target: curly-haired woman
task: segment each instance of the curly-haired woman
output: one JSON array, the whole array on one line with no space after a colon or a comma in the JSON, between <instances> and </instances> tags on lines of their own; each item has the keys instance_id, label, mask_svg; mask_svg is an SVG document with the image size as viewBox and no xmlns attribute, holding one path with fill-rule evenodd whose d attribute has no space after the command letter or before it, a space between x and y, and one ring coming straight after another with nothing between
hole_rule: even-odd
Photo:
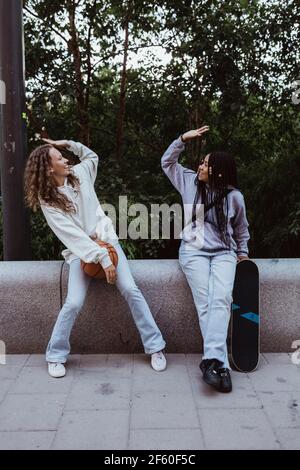
<instances>
[{"instance_id":1,"label":"curly-haired woman","mask_svg":"<svg viewBox=\"0 0 300 470\"><path fill-rule=\"evenodd\" d=\"M167 365L163 352L165 342L146 301L132 276L127 259L115 233L111 219L105 215L95 192L94 185L97 173L98 157L94 152L79 142L65 140L55 141L48 139L42 139L47 143L36 148L30 155L27 161L24 176L25 204L34 211L40 207L50 228L66 247L62 254L69 267L68 292L65 302L59 314L47 347L46 356L49 374L53 377L62 377L66 374L64 364L70 351L69 337L75 320L83 305L91 278L81 268L80 260L90 263L100 263L104 270L107 282L116 285L122 296L126 299L141 337L145 353L151 355L151 365L157 371L163 371ZM115 249L118 255L118 264L116 268L111 262L107 249L98 245L94 240L97 238L110 243ZM71 167L60 151L63 148L67 148L80 158L80 163Z\"/></svg>"}]
</instances>

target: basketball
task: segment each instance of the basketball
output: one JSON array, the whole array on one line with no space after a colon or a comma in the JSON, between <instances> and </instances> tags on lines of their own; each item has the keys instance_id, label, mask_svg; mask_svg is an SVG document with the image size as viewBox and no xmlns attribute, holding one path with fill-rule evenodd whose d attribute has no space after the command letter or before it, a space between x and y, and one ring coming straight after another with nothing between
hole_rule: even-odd
<instances>
[{"instance_id":1,"label":"basketball","mask_svg":"<svg viewBox=\"0 0 300 470\"><path fill-rule=\"evenodd\" d=\"M82 260L81 261L81 267L85 273L91 277L99 279L104 279L106 278L104 270L100 263L87 263ZM118 256L116 251L114 247L110 244L106 242L99 240L95 240L95 241L98 245L102 247L107 248L110 258L114 266L116 267L118 263Z\"/></svg>"}]
</instances>

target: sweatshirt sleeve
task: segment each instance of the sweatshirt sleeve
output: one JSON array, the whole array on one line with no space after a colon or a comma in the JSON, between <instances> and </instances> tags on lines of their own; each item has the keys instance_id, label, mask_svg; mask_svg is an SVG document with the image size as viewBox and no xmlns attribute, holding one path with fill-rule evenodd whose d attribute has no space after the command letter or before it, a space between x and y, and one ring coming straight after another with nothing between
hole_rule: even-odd
<instances>
[{"instance_id":1,"label":"sweatshirt sleeve","mask_svg":"<svg viewBox=\"0 0 300 470\"><path fill-rule=\"evenodd\" d=\"M233 237L236 242L237 246L237 255L248 255L249 252L248 247L248 242L250 238L248 228L249 224L247 220L245 202L242 193L238 192L235 199L235 215L232 223L233 231Z\"/></svg>"},{"instance_id":2,"label":"sweatshirt sleeve","mask_svg":"<svg viewBox=\"0 0 300 470\"><path fill-rule=\"evenodd\" d=\"M161 159L161 166L164 172L178 192L181 194L185 191L185 186L190 180L191 174L194 179L195 172L182 166L178 161L179 156L185 147L185 143L182 142L180 136L178 139L174 140L165 152Z\"/></svg>"},{"instance_id":3,"label":"sweatshirt sleeve","mask_svg":"<svg viewBox=\"0 0 300 470\"><path fill-rule=\"evenodd\" d=\"M75 142L71 140L68 141L69 147L72 152L79 157L80 163L74 166L74 168L81 169L84 171L87 176L92 182L94 184L96 179L98 163L99 159L97 154L87 147L79 142Z\"/></svg>"},{"instance_id":4,"label":"sweatshirt sleeve","mask_svg":"<svg viewBox=\"0 0 300 470\"><path fill-rule=\"evenodd\" d=\"M90 263L100 263L104 269L112 264L107 249L100 246L94 241L79 227L63 213L55 208L50 207L46 205L41 204L41 208L48 224L54 233L69 250L85 262Z\"/></svg>"}]
</instances>

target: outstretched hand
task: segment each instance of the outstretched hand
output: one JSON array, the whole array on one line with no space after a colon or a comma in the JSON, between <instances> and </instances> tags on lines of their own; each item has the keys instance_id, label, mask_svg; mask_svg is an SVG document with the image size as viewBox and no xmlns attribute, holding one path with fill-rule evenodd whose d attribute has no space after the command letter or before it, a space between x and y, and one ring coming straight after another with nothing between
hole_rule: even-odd
<instances>
[{"instance_id":1,"label":"outstretched hand","mask_svg":"<svg viewBox=\"0 0 300 470\"><path fill-rule=\"evenodd\" d=\"M68 148L69 146L69 144L67 140L57 140L57 141L50 139L43 138L42 140L47 143L56 147L61 148Z\"/></svg>"},{"instance_id":2,"label":"outstretched hand","mask_svg":"<svg viewBox=\"0 0 300 470\"><path fill-rule=\"evenodd\" d=\"M187 141L194 138L199 137L200 137L209 130L209 126L202 126L202 127L197 129L188 131L186 132L182 135L182 139L183 141Z\"/></svg>"}]
</instances>

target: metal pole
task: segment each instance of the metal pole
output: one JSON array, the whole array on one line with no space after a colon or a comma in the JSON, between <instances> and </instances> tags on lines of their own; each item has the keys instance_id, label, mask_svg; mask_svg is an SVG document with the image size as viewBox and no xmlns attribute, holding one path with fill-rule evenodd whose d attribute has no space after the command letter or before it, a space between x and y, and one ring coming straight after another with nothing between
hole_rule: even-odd
<instances>
[{"instance_id":1,"label":"metal pole","mask_svg":"<svg viewBox=\"0 0 300 470\"><path fill-rule=\"evenodd\" d=\"M23 177L26 158L26 121L25 98L24 49L23 33L22 0L0 0L0 147L1 181L3 234L3 244L4 260L26 260L31 259L30 246L30 214L24 203Z\"/></svg>"}]
</instances>

